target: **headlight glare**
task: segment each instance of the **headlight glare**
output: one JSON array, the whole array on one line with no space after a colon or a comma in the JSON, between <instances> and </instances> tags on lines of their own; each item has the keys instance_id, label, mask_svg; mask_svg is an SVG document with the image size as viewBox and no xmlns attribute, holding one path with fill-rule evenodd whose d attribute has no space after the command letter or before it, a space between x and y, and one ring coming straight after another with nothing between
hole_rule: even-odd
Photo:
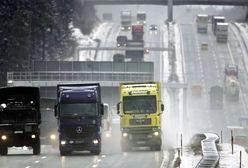
<instances>
[{"instance_id":1,"label":"headlight glare","mask_svg":"<svg viewBox=\"0 0 248 168\"><path fill-rule=\"evenodd\" d=\"M94 145L95 144L98 144L100 142L96 139L92 141Z\"/></svg>"},{"instance_id":2,"label":"headlight glare","mask_svg":"<svg viewBox=\"0 0 248 168\"><path fill-rule=\"evenodd\" d=\"M52 134L50 136L51 141L52 140L56 140L56 135Z\"/></svg>"},{"instance_id":3,"label":"headlight glare","mask_svg":"<svg viewBox=\"0 0 248 168\"><path fill-rule=\"evenodd\" d=\"M2 135L1 138L2 140L6 140L7 138L7 136L6 135Z\"/></svg>"},{"instance_id":4,"label":"headlight glare","mask_svg":"<svg viewBox=\"0 0 248 168\"><path fill-rule=\"evenodd\" d=\"M61 145L65 145L66 143L66 141L61 141Z\"/></svg>"},{"instance_id":5,"label":"headlight glare","mask_svg":"<svg viewBox=\"0 0 248 168\"><path fill-rule=\"evenodd\" d=\"M153 133L155 135L153 136L158 136L159 135L159 131L158 133L157 131Z\"/></svg>"}]
</instances>

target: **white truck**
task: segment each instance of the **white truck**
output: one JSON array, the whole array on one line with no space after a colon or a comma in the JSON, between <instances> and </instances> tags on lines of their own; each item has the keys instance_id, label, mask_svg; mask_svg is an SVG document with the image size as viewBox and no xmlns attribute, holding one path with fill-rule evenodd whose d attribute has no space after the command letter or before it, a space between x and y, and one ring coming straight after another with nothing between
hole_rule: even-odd
<instances>
[{"instance_id":1,"label":"white truck","mask_svg":"<svg viewBox=\"0 0 248 168\"><path fill-rule=\"evenodd\" d=\"M228 39L228 23L219 23L221 22L217 23L216 30L216 40L217 42L226 43Z\"/></svg>"},{"instance_id":2,"label":"white truck","mask_svg":"<svg viewBox=\"0 0 248 168\"><path fill-rule=\"evenodd\" d=\"M132 18L132 16L131 11L121 11L121 30L131 30Z\"/></svg>"},{"instance_id":3,"label":"white truck","mask_svg":"<svg viewBox=\"0 0 248 168\"><path fill-rule=\"evenodd\" d=\"M225 21L225 17L223 16L213 16L212 19L212 30L214 34L215 35L216 35L217 23L224 23Z\"/></svg>"},{"instance_id":4,"label":"white truck","mask_svg":"<svg viewBox=\"0 0 248 168\"><path fill-rule=\"evenodd\" d=\"M198 14L196 19L197 27L197 32L200 33L207 33L208 29L208 15L204 14Z\"/></svg>"},{"instance_id":5,"label":"white truck","mask_svg":"<svg viewBox=\"0 0 248 168\"><path fill-rule=\"evenodd\" d=\"M146 23L146 13L142 11L138 11L137 14L136 18L137 16L136 20L137 18L137 23L140 24L141 24L145 25Z\"/></svg>"}]
</instances>

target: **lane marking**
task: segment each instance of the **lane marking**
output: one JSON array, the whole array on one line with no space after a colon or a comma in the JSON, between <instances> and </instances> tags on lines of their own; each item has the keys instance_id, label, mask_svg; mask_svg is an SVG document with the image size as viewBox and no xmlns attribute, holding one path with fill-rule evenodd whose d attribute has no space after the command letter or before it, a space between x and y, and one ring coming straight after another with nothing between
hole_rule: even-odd
<instances>
[{"instance_id":1,"label":"lane marking","mask_svg":"<svg viewBox=\"0 0 248 168\"><path fill-rule=\"evenodd\" d=\"M41 161L37 160L34 162L36 164L40 162Z\"/></svg>"},{"instance_id":2,"label":"lane marking","mask_svg":"<svg viewBox=\"0 0 248 168\"><path fill-rule=\"evenodd\" d=\"M96 164L92 165L93 168L98 167L98 166L99 165Z\"/></svg>"},{"instance_id":3,"label":"lane marking","mask_svg":"<svg viewBox=\"0 0 248 168\"><path fill-rule=\"evenodd\" d=\"M42 157L40 158L42 159L46 159L48 157L44 156Z\"/></svg>"},{"instance_id":4,"label":"lane marking","mask_svg":"<svg viewBox=\"0 0 248 168\"><path fill-rule=\"evenodd\" d=\"M234 64L234 60L233 55L231 51L229 43L227 43L228 50L230 55L232 64Z\"/></svg>"},{"instance_id":5,"label":"lane marking","mask_svg":"<svg viewBox=\"0 0 248 168\"><path fill-rule=\"evenodd\" d=\"M27 166L24 168L30 168L32 166Z\"/></svg>"}]
</instances>

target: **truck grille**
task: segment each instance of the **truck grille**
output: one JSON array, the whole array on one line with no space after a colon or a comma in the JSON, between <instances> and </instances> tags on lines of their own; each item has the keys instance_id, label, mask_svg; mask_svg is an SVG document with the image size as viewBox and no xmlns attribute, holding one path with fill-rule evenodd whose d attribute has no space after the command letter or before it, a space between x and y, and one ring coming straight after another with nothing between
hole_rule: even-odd
<instances>
[{"instance_id":1,"label":"truck grille","mask_svg":"<svg viewBox=\"0 0 248 168\"><path fill-rule=\"evenodd\" d=\"M97 130L95 126L88 127L80 125L76 126L64 126L62 130L66 135L67 136L71 138L81 138L90 137L97 132Z\"/></svg>"},{"instance_id":2,"label":"truck grille","mask_svg":"<svg viewBox=\"0 0 248 168\"><path fill-rule=\"evenodd\" d=\"M151 123L151 118L147 118L145 119L130 119L129 122L130 125L150 125Z\"/></svg>"}]
</instances>

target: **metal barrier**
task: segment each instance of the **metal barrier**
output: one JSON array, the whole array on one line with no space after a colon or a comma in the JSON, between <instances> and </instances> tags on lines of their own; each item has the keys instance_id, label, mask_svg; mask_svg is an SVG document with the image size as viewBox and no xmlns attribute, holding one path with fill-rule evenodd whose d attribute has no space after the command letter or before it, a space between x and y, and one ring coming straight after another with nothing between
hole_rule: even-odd
<instances>
[{"instance_id":1,"label":"metal barrier","mask_svg":"<svg viewBox=\"0 0 248 168\"><path fill-rule=\"evenodd\" d=\"M12 82L17 81L137 81L142 80L140 81L149 80L153 80L153 72L85 72L65 71L49 71L45 72L41 71L36 71L34 72L8 72L7 75L7 80Z\"/></svg>"},{"instance_id":2,"label":"metal barrier","mask_svg":"<svg viewBox=\"0 0 248 168\"><path fill-rule=\"evenodd\" d=\"M211 133L205 133L206 139L205 139L201 141L202 151L203 156L199 163L197 164L196 168L216 168L218 166L219 162L219 158L220 158L216 147L216 143L220 142L219 141L219 139L218 135Z\"/></svg>"}]
</instances>

